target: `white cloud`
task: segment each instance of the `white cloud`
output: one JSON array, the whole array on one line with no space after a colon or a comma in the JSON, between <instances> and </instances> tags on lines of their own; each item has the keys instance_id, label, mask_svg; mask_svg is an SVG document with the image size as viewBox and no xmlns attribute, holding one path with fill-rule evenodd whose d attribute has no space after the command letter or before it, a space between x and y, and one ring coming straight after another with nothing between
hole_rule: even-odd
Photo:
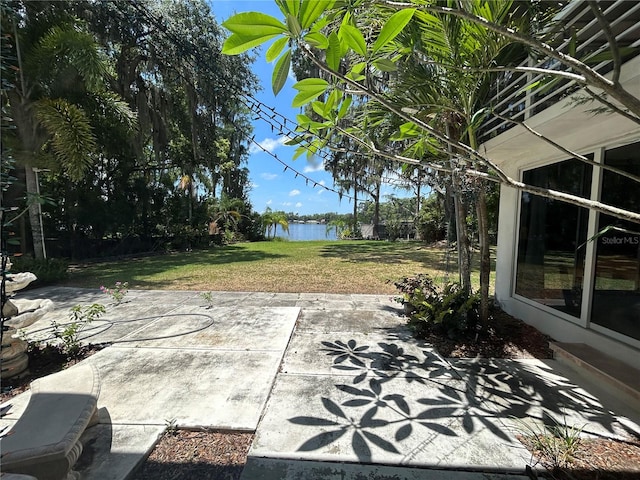
<instances>
[{"instance_id":1,"label":"white cloud","mask_svg":"<svg viewBox=\"0 0 640 480\"><path fill-rule=\"evenodd\" d=\"M289 196L291 197L296 196L301 194L300 190L294 189L289 192Z\"/></svg>"},{"instance_id":2,"label":"white cloud","mask_svg":"<svg viewBox=\"0 0 640 480\"><path fill-rule=\"evenodd\" d=\"M285 206L290 206L294 203L290 202L282 202L282 205Z\"/></svg>"},{"instance_id":3,"label":"white cloud","mask_svg":"<svg viewBox=\"0 0 640 480\"><path fill-rule=\"evenodd\" d=\"M324 170L324 161L316 162L312 160L309 160L307 164L304 168L304 173L310 173Z\"/></svg>"},{"instance_id":4,"label":"white cloud","mask_svg":"<svg viewBox=\"0 0 640 480\"><path fill-rule=\"evenodd\" d=\"M271 205L273 203L272 199L269 199L266 203L266 205Z\"/></svg>"},{"instance_id":5,"label":"white cloud","mask_svg":"<svg viewBox=\"0 0 640 480\"><path fill-rule=\"evenodd\" d=\"M300 202L297 202L295 205L296 208L300 208L304 205Z\"/></svg>"},{"instance_id":6,"label":"white cloud","mask_svg":"<svg viewBox=\"0 0 640 480\"><path fill-rule=\"evenodd\" d=\"M269 173L265 172L260 175L261 177L262 178L269 181L272 180L276 179L278 176L278 175L273 173Z\"/></svg>"},{"instance_id":7,"label":"white cloud","mask_svg":"<svg viewBox=\"0 0 640 480\"><path fill-rule=\"evenodd\" d=\"M320 195L326 192L327 191L323 188L319 188L317 194ZM317 184L324 187L326 184L327 183L323 180L322 180Z\"/></svg>"},{"instance_id":8,"label":"white cloud","mask_svg":"<svg viewBox=\"0 0 640 480\"><path fill-rule=\"evenodd\" d=\"M249 153L251 154L259 152L265 150L270 153L272 153L279 147L283 146L287 140L287 136L282 136L275 138L266 138L258 143L258 145L252 143L249 148Z\"/></svg>"}]
</instances>

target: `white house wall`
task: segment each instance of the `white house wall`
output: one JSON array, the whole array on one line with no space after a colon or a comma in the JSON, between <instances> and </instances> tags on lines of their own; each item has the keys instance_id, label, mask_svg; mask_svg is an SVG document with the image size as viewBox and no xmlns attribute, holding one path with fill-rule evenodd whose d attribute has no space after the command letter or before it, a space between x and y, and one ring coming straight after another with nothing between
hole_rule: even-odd
<instances>
[{"instance_id":1,"label":"white house wall","mask_svg":"<svg viewBox=\"0 0 640 480\"><path fill-rule=\"evenodd\" d=\"M541 330L558 341L586 343L640 369L640 351L637 341L623 338L624 342L613 339L616 334L609 336L587 328L586 320L576 319L532 301L514 295L514 278L520 198L520 193L513 188L501 186L496 271L496 298L504 310ZM581 154L594 153L597 159L602 148L607 149L640 141L640 129L637 124L616 114L595 116L588 112L589 106L569 107L566 101L550 108L527 120L527 124L567 148ZM524 128L517 126L485 143L480 150L503 169L511 177L519 180L524 170L567 159L568 155L559 151L554 147L528 133ZM640 97L640 56L626 64L621 78L624 86L636 96ZM591 266L591 259L587 259L586 272Z\"/></svg>"}]
</instances>

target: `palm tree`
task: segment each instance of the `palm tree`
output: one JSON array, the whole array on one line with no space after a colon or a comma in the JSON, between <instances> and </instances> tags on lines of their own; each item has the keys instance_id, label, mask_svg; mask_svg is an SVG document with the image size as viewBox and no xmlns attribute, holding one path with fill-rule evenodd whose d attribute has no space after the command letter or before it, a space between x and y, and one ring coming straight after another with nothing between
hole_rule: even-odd
<instances>
[{"instance_id":1,"label":"palm tree","mask_svg":"<svg viewBox=\"0 0 640 480\"><path fill-rule=\"evenodd\" d=\"M518 50L512 49L510 40L454 16L421 12L418 16L419 26L408 39L414 44L413 54L407 58L393 98L402 107L416 110L416 116L439 124L448 137L456 141L463 140L473 148L477 148L476 131L485 114L490 85L496 74L477 72L481 68L509 55L518 54ZM481 316L484 322L488 317L488 296L490 265L485 184L477 184L474 190L475 204L479 227L481 267L480 281L481 289ZM460 177L453 175L450 187L454 196L456 219L460 275L463 288L470 292L470 255L468 234L466 230L466 204L464 200ZM482 16L492 23L504 24L512 18L513 8L511 2L469 2L471 12ZM458 153L449 147L448 156L454 170L463 166L456 164Z\"/></svg>"},{"instance_id":2,"label":"palm tree","mask_svg":"<svg viewBox=\"0 0 640 480\"><path fill-rule=\"evenodd\" d=\"M326 234L328 238L330 232L333 230L335 233L336 238L340 238L342 231L347 227L347 223L342 219L334 219L327 223L326 228Z\"/></svg>"},{"instance_id":3,"label":"palm tree","mask_svg":"<svg viewBox=\"0 0 640 480\"><path fill-rule=\"evenodd\" d=\"M286 214L281 211L277 211L272 213L272 222L274 229L274 239L277 231L278 224L281 226L283 231L288 234L289 230L289 225Z\"/></svg>"},{"instance_id":4,"label":"palm tree","mask_svg":"<svg viewBox=\"0 0 640 480\"><path fill-rule=\"evenodd\" d=\"M61 171L72 181L80 180L95 159L96 139L92 126L92 117L109 116L124 124L133 127L134 117L128 106L106 88L104 80L107 73L107 65L92 35L88 33L78 21L66 15L50 4L44 5L25 3L20 15L14 11L3 18L3 31L11 32L15 55L16 77L7 95L10 110L15 127L15 133L7 138L16 158L24 167L27 198L30 199L29 212L35 258L43 258L45 254L39 206L40 198L36 173L38 166ZM17 24L23 25L19 30Z\"/></svg>"},{"instance_id":5,"label":"palm tree","mask_svg":"<svg viewBox=\"0 0 640 480\"><path fill-rule=\"evenodd\" d=\"M273 238L275 238L278 225L280 225L284 232L288 233L289 229L289 225L286 214L281 211L273 211L268 206L263 215L262 213L262 222L264 229L265 235L268 240L271 236L271 230L273 229Z\"/></svg>"}]
</instances>

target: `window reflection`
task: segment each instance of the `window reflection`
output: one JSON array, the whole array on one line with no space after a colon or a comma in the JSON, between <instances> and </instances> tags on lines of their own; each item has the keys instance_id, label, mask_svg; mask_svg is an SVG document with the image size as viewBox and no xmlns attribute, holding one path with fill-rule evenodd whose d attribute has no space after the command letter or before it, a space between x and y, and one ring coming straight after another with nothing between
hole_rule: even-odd
<instances>
[{"instance_id":1,"label":"window reflection","mask_svg":"<svg viewBox=\"0 0 640 480\"><path fill-rule=\"evenodd\" d=\"M640 225L622 221L606 215L599 215L599 232L608 227L617 227L598 237L597 245L597 256L591 322L639 340L640 338L640 235L636 232L640 231ZM635 181L608 171L603 172L601 202L640 213L640 188ZM606 151L605 163L640 177L640 142L632 145Z\"/></svg>"},{"instance_id":2,"label":"window reflection","mask_svg":"<svg viewBox=\"0 0 640 480\"><path fill-rule=\"evenodd\" d=\"M586 240L588 213L586 209L558 201L532 195L524 192L521 197L521 208L515 293L562 311L576 317L580 317ZM557 190L585 197L589 196L591 180L591 167L576 160L569 160L523 172L523 181L528 184Z\"/></svg>"}]
</instances>

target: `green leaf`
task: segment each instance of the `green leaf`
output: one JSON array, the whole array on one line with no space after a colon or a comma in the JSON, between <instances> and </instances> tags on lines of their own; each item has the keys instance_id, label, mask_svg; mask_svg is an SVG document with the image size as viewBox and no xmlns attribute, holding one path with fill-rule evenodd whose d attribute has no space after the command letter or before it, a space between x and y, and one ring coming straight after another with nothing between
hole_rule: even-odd
<instances>
[{"instance_id":1,"label":"green leaf","mask_svg":"<svg viewBox=\"0 0 640 480\"><path fill-rule=\"evenodd\" d=\"M340 40L338 36L334 31L329 36L329 45L327 49L326 58L327 65L334 71L338 71L339 69L341 57L341 44Z\"/></svg>"},{"instance_id":2,"label":"green leaf","mask_svg":"<svg viewBox=\"0 0 640 480\"><path fill-rule=\"evenodd\" d=\"M365 69L367 65L367 63L365 62L361 62L354 64L351 68L351 72L355 73L356 74L361 74Z\"/></svg>"},{"instance_id":3,"label":"green leaf","mask_svg":"<svg viewBox=\"0 0 640 480\"><path fill-rule=\"evenodd\" d=\"M350 96L346 96L341 104L338 113L338 119L344 118L348 112L348 110L352 102L352 97Z\"/></svg>"},{"instance_id":4,"label":"green leaf","mask_svg":"<svg viewBox=\"0 0 640 480\"><path fill-rule=\"evenodd\" d=\"M298 125L297 132L303 132L306 134L310 133L317 136L320 132L330 126L330 122L318 122L313 120L307 116L303 114L296 115L296 120ZM322 106L322 102L313 102L318 103Z\"/></svg>"},{"instance_id":5,"label":"green leaf","mask_svg":"<svg viewBox=\"0 0 640 480\"><path fill-rule=\"evenodd\" d=\"M397 67L395 63L385 58L381 58L379 59L374 61L373 64L375 67L384 72L392 72L397 71Z\"/></svg>"},{"instance_id":6,"label":"green leaf","mask_svg":"<svg viewBox=\"0 0 640 480\"><path fill-rule=\"evenodd\" d=\"M320 16L325 10L332 7L336 0L303 0L300 10L299 16L301 25L303 29L309 28Z\"/></svg>"},{"instance_id":7,"label":"green leaf","mask_svg":"<svg viewBox=\"0 0 640 480\"><path fill-rule=\"evenodd\" d=\"M233 33L245 37L247 36L254 37L283 34L287 31L287 27L280 21L274 17L260 12L245 12L234 15L221 24L226 28Z\"/></svg>"},{"instance_id":8,"label":"green leaf","mask_svg":"<svg viewBox=\"0 0 640 480\"><path fill-rule=\"evenodd\" d=\"M292 157L293 160L295 160L301 156L302 154L307 153L307 150L305 146L299 146L295 151L293 156Z\"/></svg>"},{"instance_id":9,"label":"green leaf","mask_svg":"<svg viewBox=\"0 0 640 480\"><path fill-rule=\"evenodd\" d=\"M308 103L319 96L323 93L323 91L317 92L304 91L297 94L294 98L292 102L292 107L299 107L304 105Z\"/></svg>"},{"instance_id":10,"label":"green leaf","mask_svg":"<svg viewBox=\"0 0 640 480\"><path fill-rule=\"evenodd\" d=\"M421 135L422 131L415 123L411 122L403 123L399 128L399 132L393 136L392 135L392 140L400 140L408 138L416 137Z\"/></svg>"},{"instance_id":11,"label":"green leaf","mask_svg":"<svg viewBox=\"0 0 640 480\"><path fill-rule=\"evenodd\" d=\"M284 48L287 44L289 39L286 36L277 40L270 46L265 55L267 62L271 62L278 57Z\"/></svg>"},{"instance_id":12,"label":"green leaf","mask_svg":"<svg viewBox=\"0 0 640 480\"><path fill-rule=\"evenodd\" d=\"M316 47L320 49L326 49L329 44L328 38L323 34L319 32L310 32L303 37L304 41L308 43L312 46Z\"/></svg>"},{"instance_id":13,"label":"green leaf","mask_svg":"<svg viewBox=\"0 0 640 480\"><path fill-rule=\"evenodd\" d=\"M334 89L329 96L327 100L326 105L327 110L333 110L334 108L339 102L342 94L340 90L336 89Z\"/></svg>"},{"instance_id":14,"label":"green leaf","mask_svg":"<svg viewBox=\"0 0 640 480\"><path fill-rule=\"evenodd\" d=\"M325 80L314 78L307 78L295 84L294 88L300 92L294 98L292 105L298 107L308 103L316 98L325 92L329 84Z\"/></svg>"},{"instance_id":15,"label":"green leaf","mask_svg":"<svg viewBox=\"0 0 640 480\"><path fill-rule=\"evenodd\" d=\"M275 34L267 36L257 36L253 37L247 36L242 36L237 34L233 34L227 38L223 44L222 53L226 55L238 55L250 49L260 45L279 35Z\"/></svg>"},{"instance_id":16,"label":"green leaf","mask_svg":"<svg viewBox=\"0 0 640 480\"><path fill-rule=\"evenodd\" d=\"M35 116L51 137L49 144L58 161L62 164L66 172L73 181L78 181L91 165L92 155L96 147L96 140L93 134L91 125L85 111L79 107L62 99L40 99L35 106Z\"/></svg>"},{"instance_id":17,"label":"green leaf","mask_svg":"<svg viewBox=\"0 0 640 480\"><path fill-rule=\"evenodd\" d=\"M322 79L318 78L306 78L296 83L293 88L299 91L310 91L317 90L321 89L323 91L328 87L328 82Z\"/></svg>"},{"instance_id":18,"label":"green leaf","mask_svg":"<svg viewBox=\"0 0 640 480\"><path fill-rule=\"evenodd\" d=\"M300 0L276 0L276 3L280 9L283 13L292 15L297 18L300 6Z\"/></svg>"},{"instance_id":19,"label":"green leaf","mask_svg":"<svg viewBox=\"0 0 640 480\"><path fill-rule=\"evenodd\" d=\"M313 102L312 103L312 109L321 117L326 119L325 112L325 103L324 103L320 101L315 101Z\"/></svg>"},{"instance_id":20,"label":"green leaf","mask_svg":"<svg viewBox=\"0 0 640 480\"><path fill-rule=\"evenodd\" d=\"M289 14L286 18L288 28L290 33L292 37L296 38L300 36L302 30L297 18Z\"/></svg>"},{"instance_id":21,"label":"green leaf","mask_svg":"<svg viewBox=\"0 0 640 480\"><path fill-rule=\"evenodd\" d=\"M291 50L289 49L277 60L272 76L272 87L274 95L277 95L284 85L288 76L290 70L291 58Z\"/></svg>"},{"instance_id":22,"label":"green leaf","mask_svg":"<svg viewBox=\"0 0 640 480\"><path fill-rule=\"evenodd\" d=\"M287 139L284 143L284 145L290 146L299 145L303 140L304 142L304 136L302 135L296 135L295 137Z\"/></svg>"},{"instance_id":23,"label":"green leaf","mask_svg":"<svg viewBox=\"0 0 640 480\"><path fill-rule=\"evenodd\" d=\"M352 80L357 82L365 79L365 77L362 73L366 67L366 62L361 62L354 65L351 69L346 75L346 77Z\"/></svg>"},{"instance_id":24,"label":"green leaf","mask_svg":"<svg viewBox=\"0 0 640 480\"><path fill-rule=\"evenodd\" d=\"M416 10L417 9L404 9L395 13L387 20L373 46L373 52L376 53L382 48L387 45L399 34L412 18Z\"/></svg>"},{"instance_id":25,"label":"green leaf","mask_svg":"<svg viewBox=\"0 0 640 480\"><path fill-rule=\"evenodd\" d=\"M339 33L345 41L349 47L357 53L362 56L366 56L366 43L364 37L359 29L351 25L343 24L340 28Z\"/></svg>"}]
</instances>

